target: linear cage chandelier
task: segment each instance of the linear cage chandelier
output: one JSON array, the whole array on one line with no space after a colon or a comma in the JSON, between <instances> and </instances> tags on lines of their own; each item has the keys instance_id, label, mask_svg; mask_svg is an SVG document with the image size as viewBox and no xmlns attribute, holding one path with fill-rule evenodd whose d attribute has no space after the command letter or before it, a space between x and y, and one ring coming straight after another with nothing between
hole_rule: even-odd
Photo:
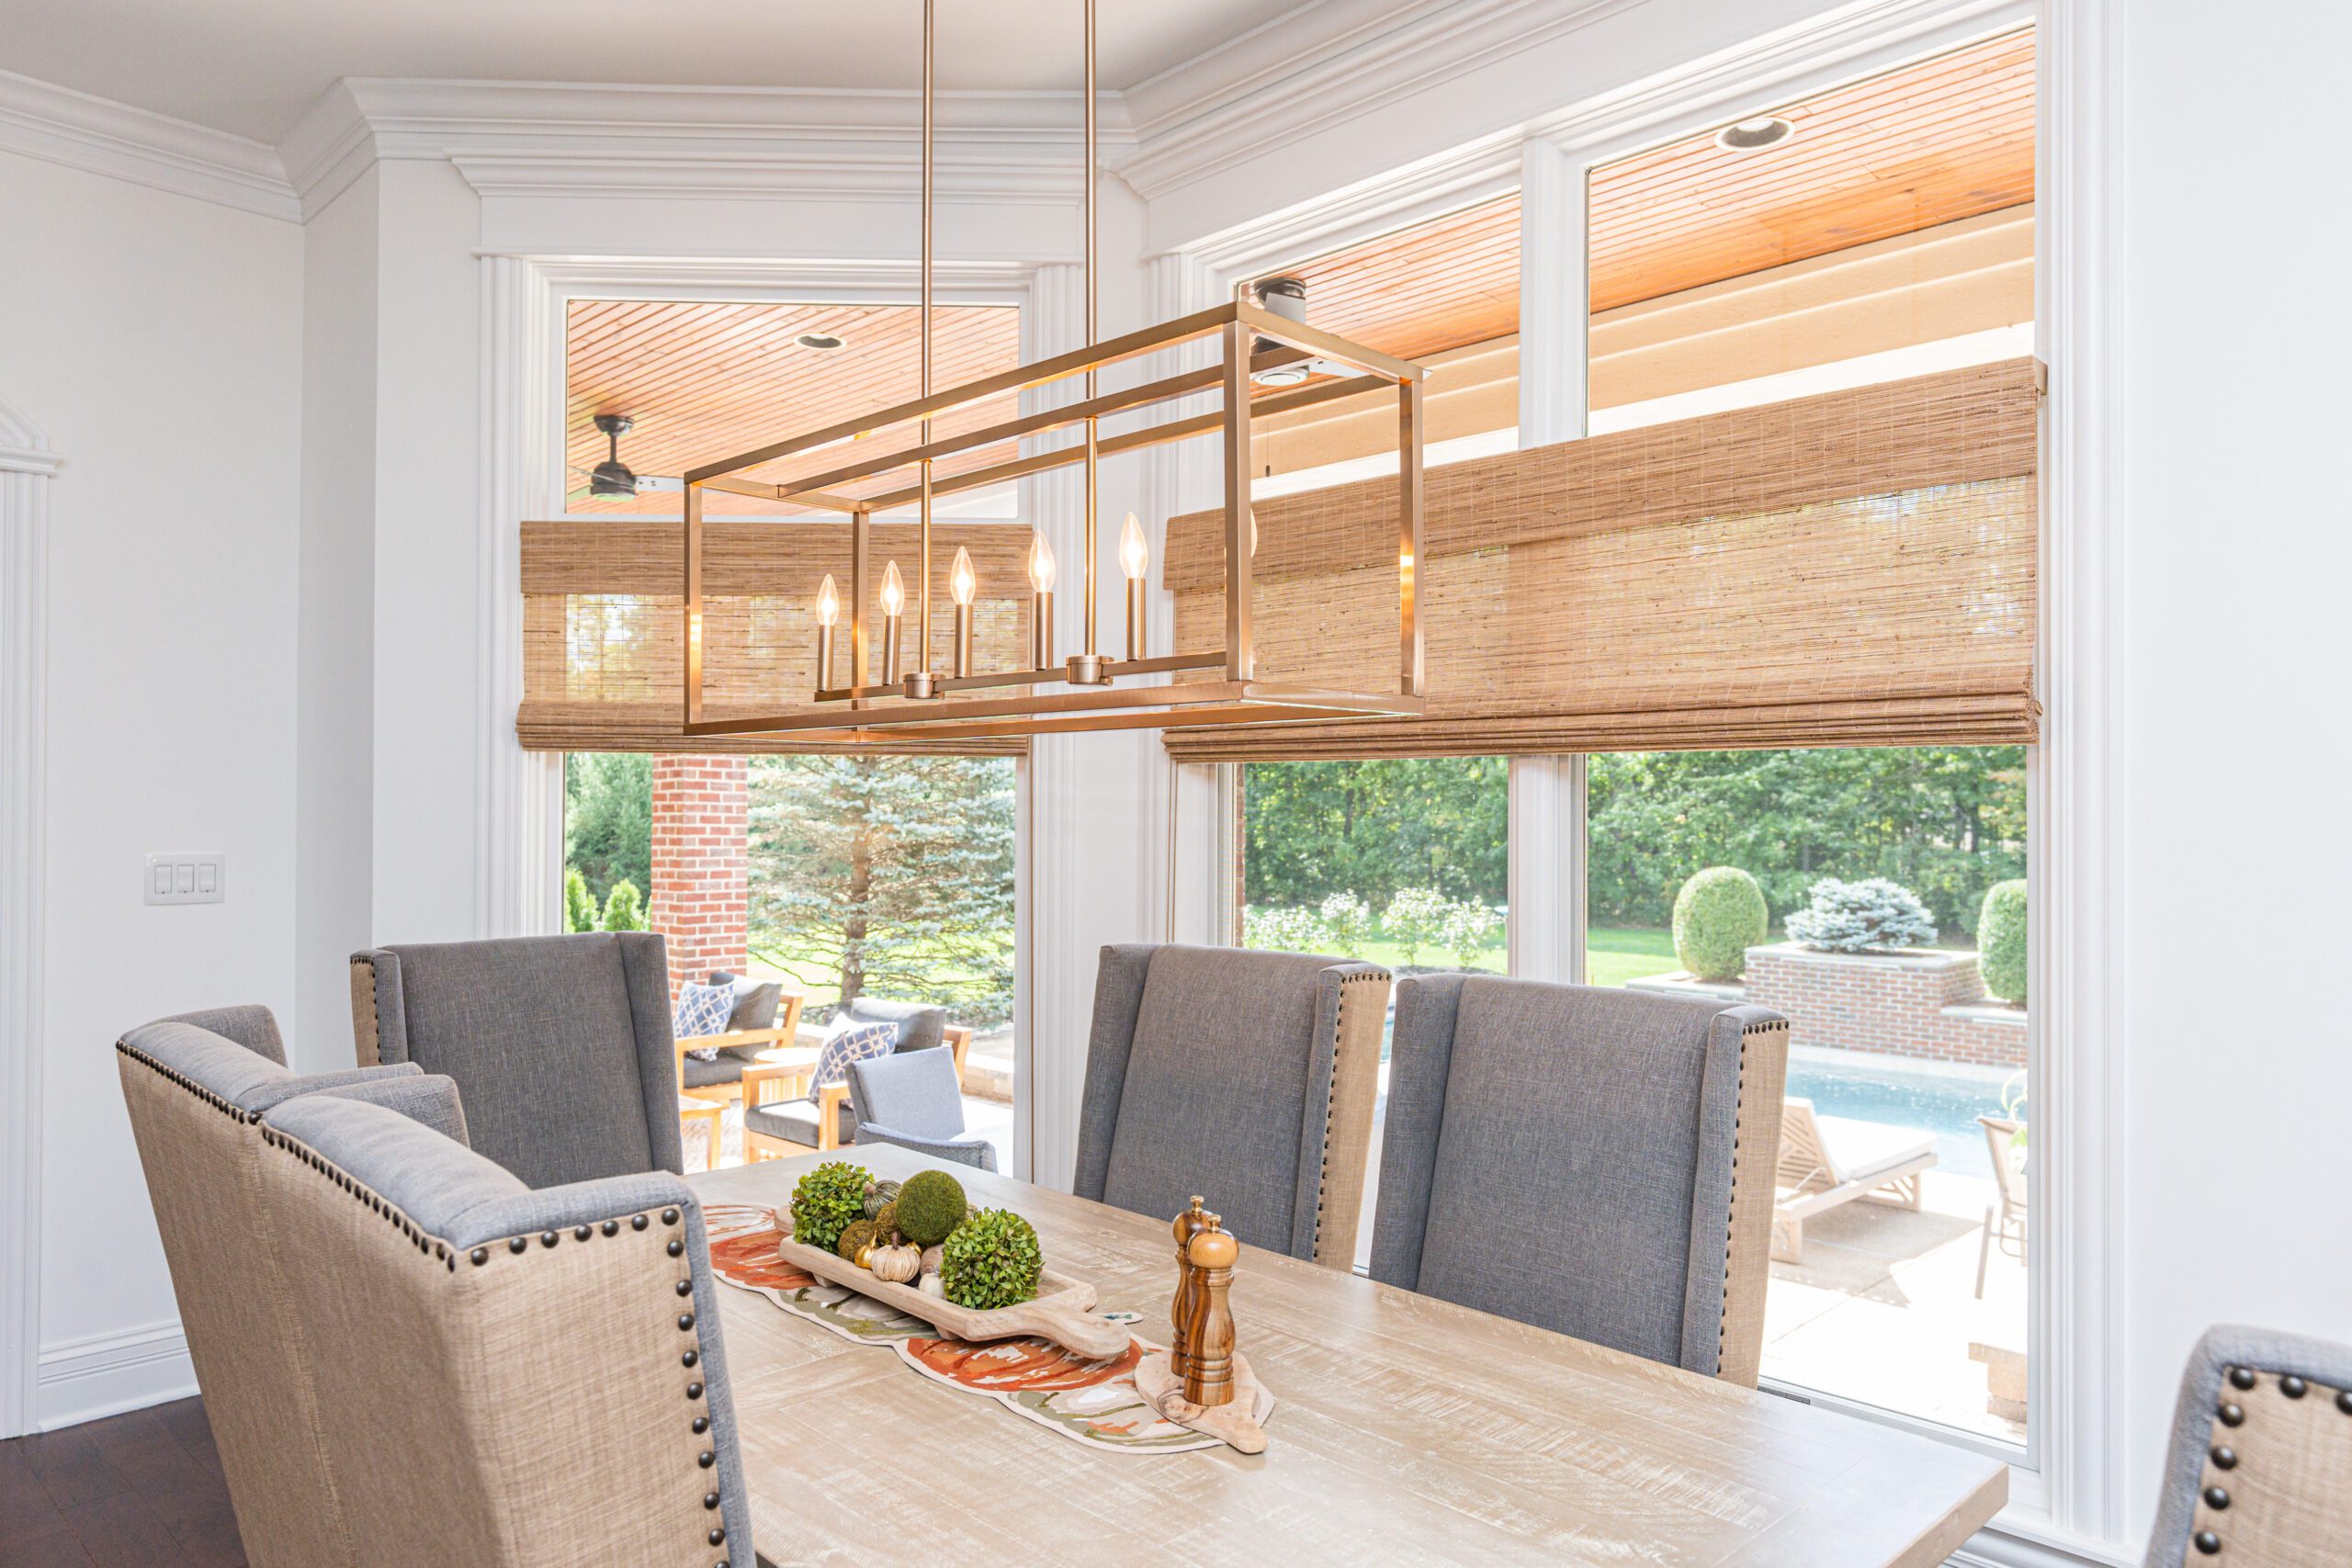
<instances>
[{"instance_id":1,"label":"linear cage chandelier","mask_svg":"<svg viewBox=\"0 0 2352 1568\"><path fill-rule=\"evenodd\" d=\"M925 0L922 45L921 396L688 470L684 478L684 734L692 736L775 734L811 743L881 744L1130 728L1168 728L1419 715L1423 709L1422 637L1416 580L1423 548L1423 371L1244 298L1105 342L1097 333L1095 4L1085 3L1085 347L940 391L933 389L934 0ZM1363 691L1259 680L1253 654L1252 558L1258 547L1250 494L1252 419L1388 389L1398 399L1398 677L1393 690ZM714 491L849 518L847 682L834 678L842 595L829 572L812 606L816 677L807 700L763 712L709 714L704 699L705 495ZM1224 646L1154 656L1147 646L1148 542L1130 513L1119 553L1126 584L1124 658L1103 653L1097 639L1097 466L1102 457L1211 434L1223 434ZM1083 650L1057 661L1052 622L1053 554L1041 533L1031 539L1028 667L982 673L972 670L976 571L960 547L949 578L955 612L949 670L933 667L933 503L945 496L1070 466L1084 474ZM875 578L874 517L913 502L919 513L914 666L901 670L905 585L895 558ZM910 423L917 426L912 445L779 482L746 471ZM1049 410L936 436L933 421L1010 395L1083 379L1082 397ZM1218 348L1217 363L1104 393L1096 381L1103 367L1205 340ZM1005 442L1068 431L1082 434L1066 445L962 471L933 472L940 461ZM1100 422L1221 389L1222 408L1102 434ZM1292 383L1306 382L1252 399L1259 378ZM876 608L882 619L879 659L872 647Z\"/></svg>"}]
</instances>

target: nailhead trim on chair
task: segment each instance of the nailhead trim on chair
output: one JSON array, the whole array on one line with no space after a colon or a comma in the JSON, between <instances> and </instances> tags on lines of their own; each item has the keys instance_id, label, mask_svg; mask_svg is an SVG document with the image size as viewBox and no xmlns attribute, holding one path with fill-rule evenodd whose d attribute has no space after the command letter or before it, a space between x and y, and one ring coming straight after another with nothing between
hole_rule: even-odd
<instances>
[{"instance_id":1,"label":"nailhead trim on chair","mask_svg":"<svg viewBox=\"0 0 2352 1568\"><path fill-rule=\"evenodd\" d=\"M1322 1239L1322 1223L1329 1176L1329 1158L1340 1066L1340 1044L1346 1033L1348 987L1375 982L1389 986L1394 977L1386 971L1368 971L1350 975L1341 978L1340 1005L1336 1011L1331 1068L1332 1089L1326 1094L1324 1124L1320 1145L1315 1223L1310 1239L1310 1260L1319 1259Z\"/></svg>"},{"instance_id":2,"label":"nailhead trim on chair","mask_svg":"<svg viewBox=\"0 0 2352 1568\"><path fill-rule=\"evenodd\" d=\"M1745 1080L1748 1038L1770 1031L1784 1031L1787 1026L1780 1021L1750 1023L1743 1027L1735 1089L1735 1134L1731 1162L1732 1173L1730 1198L1727 1207L1722 1302L1718 1325L1718 1373L1723 1366L1726 1349L1732 1284L1733 1224L1737 1206L1741 1142L1744 1130Z\"/></svg>"},{"instance_id":3,"label":"nailhead trim on chair","mask_svg":"<svg viewBox=\"0 0 2352 1568\"><path fill-rule=\"evenodd\" d=\"M2226 1512L2233 1502L2230 1491L2209 1472L2202 1480L2199 1498L2206 1509L2215 1514ZM2237 1470L2242 1457L2227 1443L2214 1443L2208 1449L2211 1471L2226 1473ZM2234 1399L2223 1398L2216 1407L2215 1417L2222 1426L2234 1429L2245 1425L2249 1417L2245 1405ZM2251 1366L2228 1367L2224 1380L2232 1389L2244 1393L2258 1391L2262 1378ZM2210 1526L2195 1530L2189 1539L2192 1551L2205 1556L2219 1556L2224 1545L2217 1531ZM2312 1385L2303 1376L2290 1372L2278 1376L2277 1390L2287 1399L2299 1400L2310 1393ZM2339 1412L2352 1416L2352 1388L2334 1393L2334 1402Z\"/></svg>"},{"instance_id":4,"label":"nailhead trim on chair","mask_svg":"<svg viewBox=\"0 0 2352 1568\"><path fill-rule=\"evenodd\" d=\"M257 1123L261 1119L261 1112L244 1111L229 1100L164 1065L159 1060L123 1041L117 1041L117 1048L119 1053L146 1066L165 1079L216 1110L243 1123Z\"/></svg>"},{"instance_id":5,"label":"nailhead trim on chair","mask_svg":"<svg viewBox=\"0 0 2352 1568\"><path fill-rule=\"evenodd\" d=\"M417 1245L420 1252L444 1261L448 1273L456 1270L458 1251L427 1233L401 1211L297 1139L269 1127L261 1134L266 1144L290 1155L385 1218ZM693 1370L701 1360L696 1315L689 1312L676 1314L677 1330L696 1336L681 1356L682 1366ZM607 1218L599 1227L582 1224L572 1228L575 1241L587 1241L597 1229L606 1237L618 1235L618 1220ZM186 1087L243 1119L260 1122L260 1113L246 1114L190 1083ZM665 1227L678 1227L684 1215L677 1207L660 1210L659 1219ZM696 1451L695 1467L707 1470L716 1466L715 1448ZM484 1266L492 1257L489 1247L476 1247L467 1255L473 1267ZM699 1402L706 1393L705 1383L697 1379L685 1384L686 1399ZM633 1233L649 1229L653 1216L641 1213L629 1216ZM508 1238L509 1254L521 1255L528 1250L528 1235ZM703 1508L716 1511L723 1498L715 1488L703 1495ZM560 1232L548 1229L538 1235L544 1248L554 1248L561 1239ZM693 1295L692 1276L677 1280L676 1292L682 1299ZM695 1436L708 1432L708 1416L696 1415L691 1423ZM683 1241L673 1237L665 1244L665 1254L675 1258L683 1253ZM720 1526L707 1532L709 1545L723 1545L726 1531ZM165 1068L126 1046L122 1048L173 1077ZM728 1568L722 1559L713 1568Z\"/></svg>"}]
</instances>

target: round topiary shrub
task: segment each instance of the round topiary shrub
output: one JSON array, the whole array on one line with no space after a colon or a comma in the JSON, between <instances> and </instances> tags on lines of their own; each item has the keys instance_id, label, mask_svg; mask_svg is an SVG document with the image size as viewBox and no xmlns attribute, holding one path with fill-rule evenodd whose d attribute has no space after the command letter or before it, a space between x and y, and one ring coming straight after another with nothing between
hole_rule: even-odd
<instances>
[{"instance_id":1,"label":"round topiary shrub","mask_svg":"<svg viewBox=\"0 0 2352 1568\"><path fill-rule=\"evenodd\" d=\"M1998 883L1987 890L1980 913L1977 931L1981 973L1988 993L2022 1007L2026 1003L2028 987L2027 882L2019 879Z\"/></svg>"},{"instance_id":2,"label":"round topiary shrub","mask_svg":"<svg viewBox=\"0 0 2352 1568\"><path fill-rule=\"evenodd\" d=\"M1740 868L1721 866L1705 869L1687 880L1677 896L1672 911L1672 938L1677 958L1685 970L1700 980L1719 983L1736 979L1744 972L1746 950L1762 941L1769 928L1769 910L1763 892L1754 877Z\"/></svg>"},{"instance_id":3,"label":"round topiary shrub","mask_svg":"<svg viewBox=\"0 0 2352 1568\"><path fill-rule=\"evenodd\" d=\"M942 1243L964 1222L968 1205L961 1183L946 1171L934 1169L922 1171L906 1180L898 1196L894 1221L899 1233L920 1247Z\"/></svg>"},{"instance_id":4,"label":"round topiary shrub","mask_svg":"<svg viewBox=\"0 0 2352 1568\"><path fill-rule=\"evenodd\" d=\"M845 1226L864 1219L864 1192L870 1177L865 1168L847 1162L836 1161L825 1163L804 1175L796 1185L790 1206L795 1241L829 1251L836 1247Z\"/></svg>"},{"instance_id":5,"label":"round topiary shrub","mask_svg":"<svg viewBox=\"0 0 2352 1568\"><path fill-rule=\"evenodd\" d=\"M1035 1295L1042 1269L1042 1255L1036 1234L1028 1221L1008 1210L983 1210L956 1227L944 1242L939 1272L942 1290L948 1300L969 1309L987 1310L1027 1300Z\"/></svg>"}]
</instances>

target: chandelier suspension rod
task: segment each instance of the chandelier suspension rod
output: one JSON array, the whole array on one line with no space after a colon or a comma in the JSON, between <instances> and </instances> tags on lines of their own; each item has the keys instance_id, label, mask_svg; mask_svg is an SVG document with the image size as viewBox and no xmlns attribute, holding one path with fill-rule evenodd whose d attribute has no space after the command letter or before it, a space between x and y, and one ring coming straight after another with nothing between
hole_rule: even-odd
<instances>
[{"instance_id":1,"label":"chandelier suspension rod","mask_svg":"<svg viewBox=\"0 0 2352 1568\"><path fill-rule=\"evenodd\" d=\"M921 397L927 400L933 392L933 351L935 14L936 0L924 0L922 77L922 232L920 275ZM920 465L920 657L918 668L927 682L933 669L933 461L926 457ZM920 442L928 446L932 437L932 422L927 415L920 423Z\"/></svg>"},{"instance_id":2,"label":"chandelier suspension rod","mask_svg":"<svg viewBox=\"0 0 2352 1568\"><path fill-rule=\"evenodd\" d=\"M1097 123L1096 56L1096 0L1083 0L1085 184L1083 192L1085 340L1090 348L1098 342L1098 264L1096 149ZM1099 670L1097 569L1099 417L1091 412L1085 419L1083 585L1084 589L1084 653L1090 669ZM1090 366L1085 374L1085 397L1091 404L1098 395L1097 370Z\"/></svg>"}]
</instances>

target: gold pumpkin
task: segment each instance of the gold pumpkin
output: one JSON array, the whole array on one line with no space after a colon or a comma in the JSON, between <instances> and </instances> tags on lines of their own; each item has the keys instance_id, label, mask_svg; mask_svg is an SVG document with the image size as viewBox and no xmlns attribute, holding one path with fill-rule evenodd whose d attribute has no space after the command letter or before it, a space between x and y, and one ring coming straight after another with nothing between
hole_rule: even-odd
<instances>
[{"instance_id":1,"label":"gold pumpkin","mask_svg":"<svg viewBox=\"0 0 2352 1568\"><path fill-rule=\"evenodd\" d=\"M903 1283L916 1279L921 1268L921 1249L910 1246L893 1246L884 1245L872 1249L867 1266L876 1278L885 1281Z\"/></svg>"}]
</instances>

